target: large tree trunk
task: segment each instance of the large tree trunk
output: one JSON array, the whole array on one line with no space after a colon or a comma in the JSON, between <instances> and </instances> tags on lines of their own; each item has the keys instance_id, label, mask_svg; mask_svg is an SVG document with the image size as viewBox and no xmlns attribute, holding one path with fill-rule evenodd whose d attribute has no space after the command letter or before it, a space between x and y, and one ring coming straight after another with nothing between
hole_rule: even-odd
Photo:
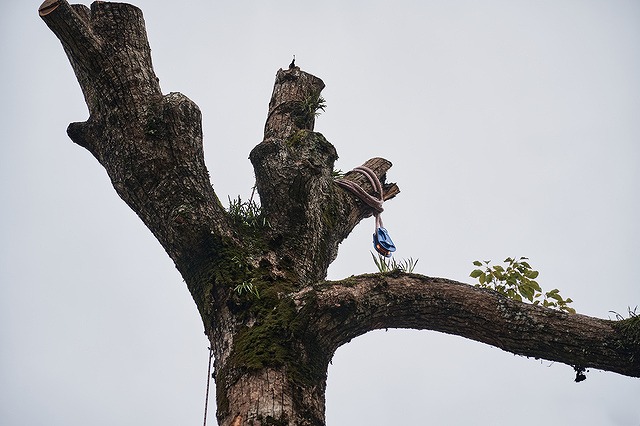
<instances>
[{"instance_id":1,"label":"large tree trunk","mask_svg":"<svg viewBox=\"0 0 640 426\"><path fill-rule=\"evenodd\" d=\"M333 182L333 165L338 152L321 134L312 131L324 82L296 67L277 72L263 139L250 153L263 212L256 218L229 213L219 201L210 182L203 155L200 110L181 93L162 94L153 69L141 10L128 4L96 2L90 7L69 4L64 0L46 0L39 10L42 18L61 41L83 91L90 113L88 121L68 125L70 139L89 150L106 170L119 196L135 211L160 242L184 278L199 311L215 355L218 423L222 425L323 425L327 367L337 347L372 329L395 327L436 330L463 336L521 355L552 360L579 367L594 367L636 377L640 376L640 325L637 318L617 322L564 313L513 301L498 294L451 281L398 273L357 276L338 282L324 282L329 264L336 258L338 246L361 220L374 212ZM383 199L390 199L400 192L395 184L386 183L386 174L392 163L375 157L365 162L383 182ZM372 194L374 190L364 176L350 172L344 178L356 182Z\"/></svg>"}]
</instances>

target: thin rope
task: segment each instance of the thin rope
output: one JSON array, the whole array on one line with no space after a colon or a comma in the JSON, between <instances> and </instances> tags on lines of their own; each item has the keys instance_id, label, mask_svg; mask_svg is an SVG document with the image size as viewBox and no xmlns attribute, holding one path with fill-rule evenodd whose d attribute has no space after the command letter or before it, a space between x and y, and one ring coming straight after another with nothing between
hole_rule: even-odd
<instances>
[{"instance_id":1,"label":"thin rope","mask_svg":"<svg viewBox=\"0 0 640 426\"><path fill-rule=\"evenodd\" d=\"M204 414L204 421L203 426L206 426L209 395L210 384L211 374L211 370L213 355L213 349L211 346L209 349L209 359L207 376L206 393L205 397Z\"/></svg>"}]
</instances>

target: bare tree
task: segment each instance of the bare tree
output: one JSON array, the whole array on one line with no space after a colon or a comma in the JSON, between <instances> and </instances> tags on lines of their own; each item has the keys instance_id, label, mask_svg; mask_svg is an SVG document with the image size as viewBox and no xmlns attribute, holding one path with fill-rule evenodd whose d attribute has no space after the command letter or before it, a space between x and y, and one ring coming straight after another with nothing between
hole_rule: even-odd
<instances>
[{"instance_id":1,"label":"bare tree","mask_svg":"<svg viewBox=\"0 0 640 426\"><path fill-rule=\"evenodd\" d=\"M46 0L39 9L40 16L61 41L83 91L90 114L88 121L70 124L67 131L71 140L89 150L106 170L118 195L135 211L168 253L183 277L199 311L214 353L218 424L223 425L265 424L325 425L325 390L328 365L338 347L369 331L384 328L429 329L463 336L520 355L557 361L579 368L591 367L640 378L640 322L637 317L621 321L604 320L517 302L498 293L445 279L398 272L363 275L332 282L325 280L328 266L336 258L338 246L361 220L373 214L374 210L335 182L333 172L336 150L321 134L313 131L316 111L322 107L322 80L293 66L277 72L262 142L250 152L262 208L238 202L233 210L224 209L213 188L204 162L200 109L181 93L162 94L152 63L142 12L129 4L96 2L89 7L68 4L66 0ZM375 157L363 163L382 181L382 198L388 200L400 193L396 184L385 182L391 162ZM375 190L365 175L352 172L343 177L373 194Z\"/></svg>"}]
</instances>

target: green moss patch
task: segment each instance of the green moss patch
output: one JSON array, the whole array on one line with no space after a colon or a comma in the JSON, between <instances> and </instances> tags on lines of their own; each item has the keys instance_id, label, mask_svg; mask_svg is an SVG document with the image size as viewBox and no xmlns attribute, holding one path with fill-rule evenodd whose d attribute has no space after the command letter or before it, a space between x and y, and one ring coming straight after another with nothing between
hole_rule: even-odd
<instances>
[{"instance_id":1,"label":"green moss patch","mask_svg":"<svg viewBox=\"0 0 640 426\"><path fill-rule=\"evenodd\" d=\"M640 342L640 315L633 315L629 318L613 322L613 326L620 335L619 346L629 353L629 362L636 363L640 362Z\"/></svg>"},{"instance_id":2,"label":"green moss patch","mask_svg":"<svg viewBox=\"0 0 640 426\"><path fill-rule=\"evenodd\" d=\"M289 282L261 282L259 285L261 297L252 301L244 316L248 325L241 329L234 340L234 347L230 360L234 367L251 370L286 367L294 381L301 384L312 384L325 377L327 362L324 352L317 342L315 336L308 334L309 315L303 310L298 311L293 301L285 295L292 286Z\"/></svg>"}]
</instances>

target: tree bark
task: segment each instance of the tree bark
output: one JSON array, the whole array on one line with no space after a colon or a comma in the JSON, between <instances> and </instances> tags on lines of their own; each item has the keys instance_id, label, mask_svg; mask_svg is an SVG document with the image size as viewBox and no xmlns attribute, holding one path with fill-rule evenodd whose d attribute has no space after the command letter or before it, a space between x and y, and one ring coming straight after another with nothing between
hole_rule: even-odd
<instances>
[{"instance_id":1,"label":"tree bark","mask_svg":"<svg viewBox=\"0 0 640 426\"><path fill-rule=\"evenodd\" d=\"M484 289L445 279L395 272L386 274L375 274L352 277L339 282L328 282L300 291L296 297L311 305L314 326L322 337L322 346L334 350L354 338L373 329L394 328L427 329L461 336L497 347L514 354L564 363L573 366L596 368L634 377L640 377L640 346L637 337L640 318L633 318L622 321L613 321L559 311L516 301L491 290Z\"/></svg>"},{"instance_id":2,"label":"tree bark","mask_svg":"<svg viewBox=\"0 0 640 426\"><path fill-rule=\"evenodd\" d=\"M521 355L552 360L578 367L594 367L634 377L640 377L640 322L637 317L620 322L563 313L510 300L494 292L443 279L399 273L364 275L337 282L324 281L329 264L336 258L338 246L361 220L373 214L371 209L335 183L333 166L337 156L336 148L314 129L316 112L322 108L323 81L295 67L277 72L263 139L250 153L262 210L252 217L224 209L215 193L204 162L200 109L180 92L163 95L154 72L141 10L128 4L96 2L89 7L68 4L65 0L48 0L39 8L40 16L59 39L73 67L89 109L88 121L69 124L68 135L73 141L89 150L106 170L119 196L134 210L160 242L184 278L199 311L214 352L219 425L324 425L324 398L328 365L337 347L372 329L397 327L435 330L463 336ZM399 193L398 186L385 180L392 163L380 157L364 162L383 182L383 199L390 199ZM344 178L356 182L369 193L375 192L365 177L358 173L347 173Z\"/></svg>"}]
</instances>

